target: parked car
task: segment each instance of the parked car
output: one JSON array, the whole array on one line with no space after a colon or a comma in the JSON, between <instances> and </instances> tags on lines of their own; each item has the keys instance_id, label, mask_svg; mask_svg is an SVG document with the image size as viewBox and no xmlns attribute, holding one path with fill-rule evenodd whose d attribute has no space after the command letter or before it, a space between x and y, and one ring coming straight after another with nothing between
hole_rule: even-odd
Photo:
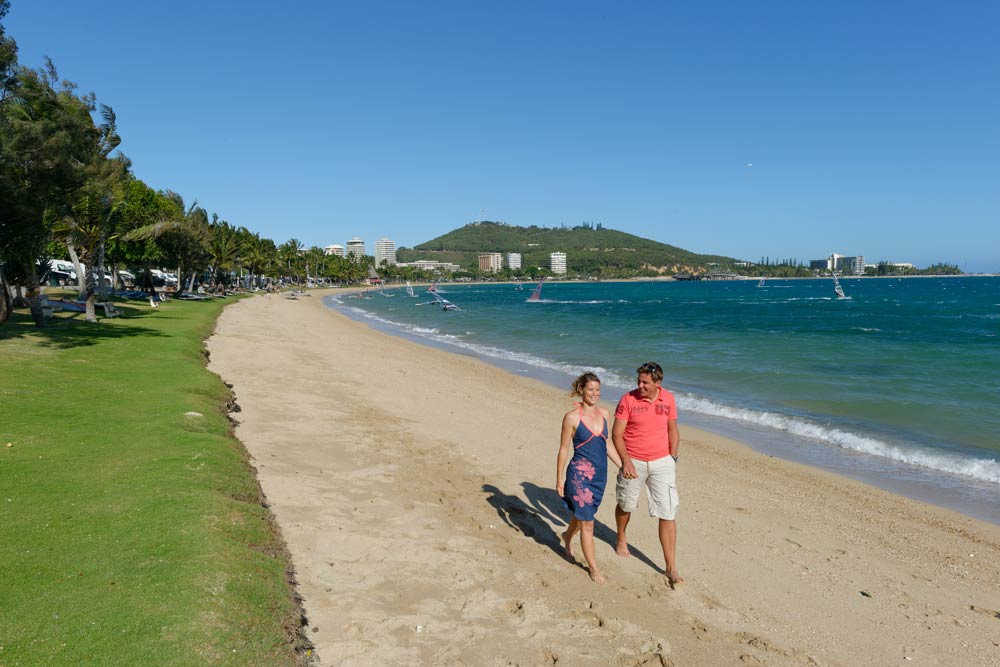
<instances>
[{"instance_id":1,"label":"parked car","mask_svg":"<svg viewBox=\"0 0 1000 667\"><path fill-rule=\"evenodd\" d=\"M75 267L73 263L69 261L53 259L48 262L49 268L49 273L60 274L60 279L65 280L61 284L77 283L77 275Z\"/></svg>"},{"instance_id":2,"label":"parked car","mask_svg":"<svg viewBox=\"0 0 1000 667\"><path fill-rule=\"evenodd\" d=\"M132 273L121 269L118 273L120 283L127 287L131 287L135 285L136 276Z\"/></svg>"},{"instance_id":3,"label":"parked car","mask_svg":"<svg viewBox=\"0 0 1000 667\"><path fill-rule=\"evenodd\" d=\"M63 271L53 269L49 269L42 277L40 281L43 285L55 286L76 285L76 278L75 273L72 275Z\"/></svg>"}]
</instances>

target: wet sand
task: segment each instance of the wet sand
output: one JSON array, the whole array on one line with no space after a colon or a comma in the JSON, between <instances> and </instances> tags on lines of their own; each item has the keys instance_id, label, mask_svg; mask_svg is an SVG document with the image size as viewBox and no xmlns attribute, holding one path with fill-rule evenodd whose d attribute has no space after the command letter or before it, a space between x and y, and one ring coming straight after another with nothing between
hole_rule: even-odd
<instances>
[{"instance_id":1,"label":"wet sand","mask_svg":"<svg viewBox=\"0 0 1000 667\"><path fill-rule=\"evenodd\" d=\"M573 405L567 393L478 361L380 333L323 306L324 291L293 301L278 295L255 297L227 306L209 343L211 369L231 384L241 409L236 435L245 443L292 554L321 665L508 665L1000 665L1000 527L891 494L844 478L756 453L737 442L685 426L681 415L682 456L679 465L678 565L687 582L672 589L665 578L655 525L642 500L629 529L634 556L624 560L614 553L613 487L596 517L597 558L608 585L591 583L577 543L577 562L564 560L559 538L568 518L553 490L561 415Z\"/></svg>"}]
</instances>

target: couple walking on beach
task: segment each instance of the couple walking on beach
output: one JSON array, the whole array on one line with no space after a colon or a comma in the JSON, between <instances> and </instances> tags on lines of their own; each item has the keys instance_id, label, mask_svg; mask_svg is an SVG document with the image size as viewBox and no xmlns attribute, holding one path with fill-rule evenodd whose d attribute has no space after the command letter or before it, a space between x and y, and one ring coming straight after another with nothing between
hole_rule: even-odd
<instances>
[{"instance_id":1,"label":"couple walking on beach","mask_svg":"<svg viewBox=\"0 0 1000 667\"><path fill-rule=\"evenodd\" d=\"M608 457L618 466L615 515L617 532L616 553L623 558L630 555L626 534L632 512L636 509L643 485L647 488L650 515L658 519L659 537L665 560L665 572L671 584L682 583L675 561L676 533L675 517L678 504L675 470L680 442L675 398L671 393L662 387L663 371L657 363L649 362L637 368L637 388L623 395L617 405L610 444L608 438L610 416L608 410L597 405L600 398L601 380L593 373L583 373L572 384L572 395L581 397L579 406L564 415L557 461L557 491L574 514L563 537L566 556L572 558L572 541L578 532L591 579L598 584L607 583L596 564L593 534L595 515L602 499L607 481Z\"/></svg>"}]
</instances>

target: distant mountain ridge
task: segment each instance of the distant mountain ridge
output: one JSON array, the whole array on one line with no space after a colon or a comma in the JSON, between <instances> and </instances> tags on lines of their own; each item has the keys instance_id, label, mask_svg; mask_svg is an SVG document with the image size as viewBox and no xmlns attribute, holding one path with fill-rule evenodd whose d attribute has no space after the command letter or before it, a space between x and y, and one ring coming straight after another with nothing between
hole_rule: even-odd
<instances>
[{"instance_id":1,"label":"distant mountain ridge","mask_svg":"<svg viewBox=\"0 0 1000 667\"><path fill-rule=\"evenodd\" d=\"M399 261L407 262L422 258L453 262L470 269L478 267L478 254L488 252L502 252L506 267L506 252L522 253L522 267L549 267L551 252L565 252L570 273L593 275L648 274L670 274L680 272L702 272L711 268L731 268L737 260L723 256L699 254L680 248L598 225L582 225L574 227L547 228L534 226L524 227L489 221L471 223L410 249L402 248L397 252Z\"/></svg>"}]
</instances>

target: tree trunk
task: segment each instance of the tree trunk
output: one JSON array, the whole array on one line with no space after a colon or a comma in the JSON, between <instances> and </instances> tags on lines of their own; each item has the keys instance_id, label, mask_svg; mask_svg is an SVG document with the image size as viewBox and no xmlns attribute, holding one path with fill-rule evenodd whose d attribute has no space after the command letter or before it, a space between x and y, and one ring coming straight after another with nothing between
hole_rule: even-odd
<instances>
[{"instance_id":1,"label":"tree trunk","mask_svg":"<svg viewBox=\"0 0 1000 667\"><path fill-rule=\"evenodd\" d=\"M105 286L105 279L106 275L105 266L105 251L106 245L105 234L102 233L99 243L97 261L97 290L103 300L107 301L107 290Z\"/></svg>"},{"instance_id":2,"label":"tree trunk","mask_svg":"<svg viewBox=\"0 0 1000 667\"><path fill-rule=\"evenodd\" d=\"M96 300L96 295L94 279L95 279L95 270L89 270L86 275L85 286L83 297L86 301L85 316L85 320L89 322L96 322L97 321L94 303Z\"/></svg>"},{"instance_id":3,"label":"tree trunk","mask_svg":"<svg viewBox=\"0 0 1000 667\"><path fill-rule=\"evenodd\" d=\"M26 277L27 299L29 308L33 319L37 328L44 328L45 324L44 316L42 308L42 295L34 261L30 261L23 264L24 274Z\"/></svg>"},{"instance_id":4,"label":"tree trunk","mask_svg":"<svg viewBox=\"0 0 1000 667\"><path fill-rule=\"evenodd\" d=\"M23 285L15 285L13 297L13 306L16 308L25 308L29 307L28 301L25 295Z\"/></svg>"},{"instance_id":5,"label":"tree trunk","mask_svg":"<svg viewBox=\"0 0 1000 667\"><path fill-rule=\"evenodd\" d=\"M85 319L89 322L97 322L95 301L96 303L96 293L92 290L88 290L86 304Z\"/></svg>"},{"instance_id":6,"label":"tree trunk","mask_svg":"<svg viewBox=\"0 0 1000 667\"><path fill-rule=\"evenodd\" d=\"M148 292L152 304L156 303L157 292L156 291L155 286L149 265L147 264L144 269L142 281L139 287Z\"/></svg>"},{"instance_id":7,"label":"tree trunk","mask_svg":"<svg viewBox=\"0 0 1000 667\"><path fill-rule=\"evenodd\" d=\"M2 291L2 298L0 298L0 326L6 323L9 318L13 308L13 304L9 288L2 270L0 270L0 291Z\"/></svg>"},{"instance_id":8,"label":"tree trunk","mask_svg":"<svg viewBox=\"0 0 1000 667\"><path fill-rule=\"evenodd\" d=\"M74 245L69 239L66 242L67 249L76 271L77 277L78 299L83 299L85 295L84 291L86 278L83 265L79 258Z\"/></svg>"}]
</instances>

